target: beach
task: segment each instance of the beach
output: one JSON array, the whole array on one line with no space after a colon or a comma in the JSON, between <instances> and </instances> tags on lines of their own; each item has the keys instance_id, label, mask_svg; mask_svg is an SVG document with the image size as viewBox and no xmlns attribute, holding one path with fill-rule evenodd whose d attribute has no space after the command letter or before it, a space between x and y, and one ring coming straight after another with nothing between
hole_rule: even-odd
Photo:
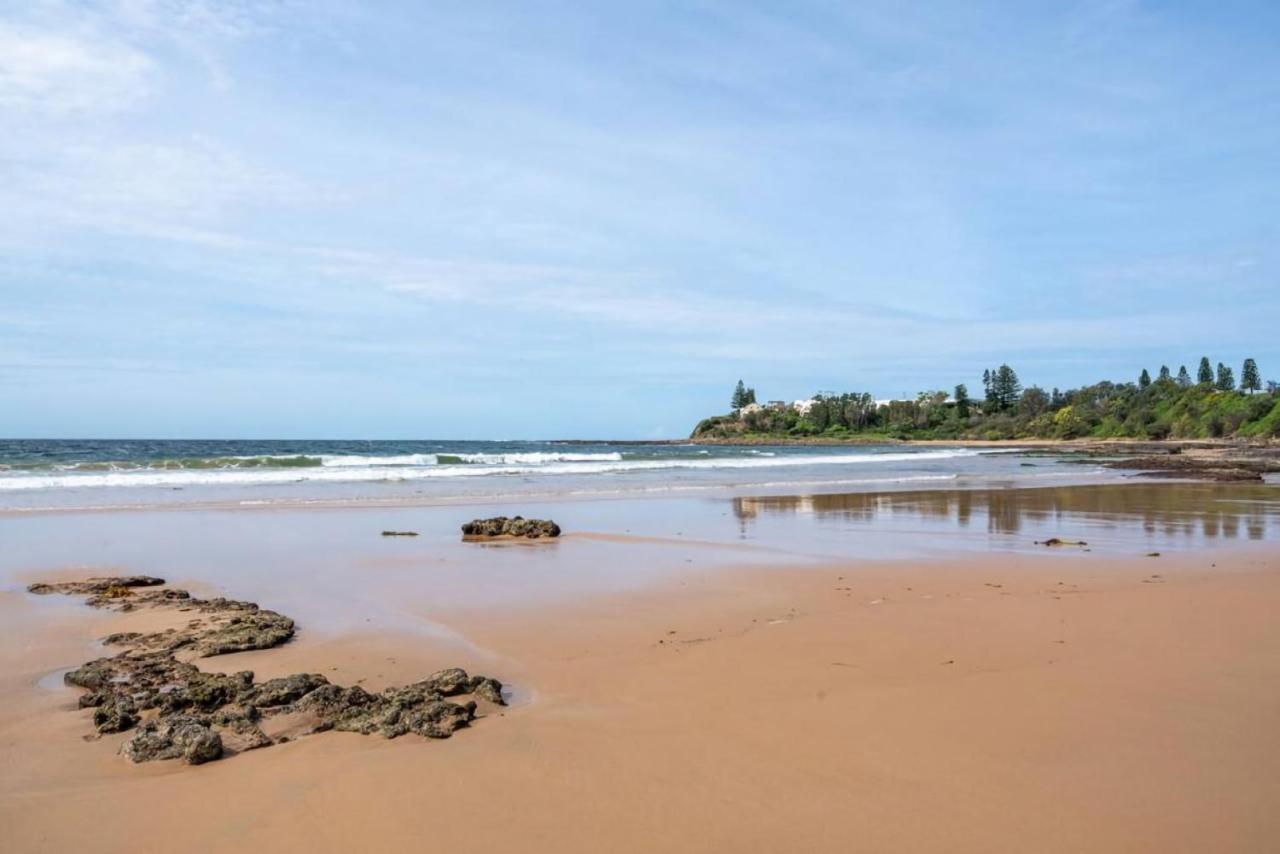
<instances>
[{"instance_id":1,"label":"beach","mask_svg":"<svg viewBox=\"0 0 1280 854\"><path fill-rule=\"evenodd\" d=\"M1275 839L1280 698L1280 508L1273 485L1129 483L1041 488L570 500L529 505L567 529L556 542L491 545L460 542L456 522L506 505L366 506L20 513L0 517L6 551L0 607L0 742L6 755L0 789L0 847L7 851L327 850L443 846L470 850L665 851L1262 851ZM118 753L128 732L99 737L61 673L104 652L96 640L113 632L157 629L169 617L88 609L79 597L32 597L27 583L131 572L155 573L198 594L244 597L293 616L299 633L282 647L197 660L202 670L253 671L259 680L305 671L376 692L455 665L502 679L508 699L446 740L324 732L194 767L175 761L132 764ZM1078 546L1039 546L1049 536L1087 542ZM419 531L414 538L381 538L386 528Z\"/></svg>"},{"instance_id":2,"label":"beach","mask_svg":"<svg viewBox=\"0 0 1280 854\"><path fill-rule=\"evenodd\" d=\"M0 854L315 854L435 850L480 854L1260 854L1280 852L1280 318L1280 3L1005 3L302 3L199 0L38 0L0 10Z\"/></svg>"}]
</instances>

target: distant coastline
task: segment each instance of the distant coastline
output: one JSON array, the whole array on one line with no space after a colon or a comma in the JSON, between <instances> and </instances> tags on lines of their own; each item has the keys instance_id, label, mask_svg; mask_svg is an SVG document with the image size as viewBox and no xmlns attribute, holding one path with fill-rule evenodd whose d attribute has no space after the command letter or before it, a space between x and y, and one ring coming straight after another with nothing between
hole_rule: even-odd
<instances>
[{"instance_id":1,"label":"distant coastline","mask_svg":"<svg viewBox=\"0 0 1280 854\"><path fill-rule=\"evenodd\" d=\"M801 400L757 400L756 390L739 380L731 396L729 412L704 418L692 429L691 440L704 443L759 444L891 443L906 440L1057 442L1067 440L1105 441L1218 440L1226 439L1269 440L1280 438L1280 382L1264 382L1254 359L1244 359L1238 385L1233 370L1219 361L1216 372L1204 356L1194 381L1184 364L1175 374L1168 366L1160 366L1155 378L1144 368L1134 382L1102 381L1076 389L1048 390L1035 385L1023 386L1016 372L1007 364L982 372L982 397L971 397L965 383L955 385L952 391L926 390L906 399L877 399L868 392L822 392Z\"/></svg>"}]
</instances>

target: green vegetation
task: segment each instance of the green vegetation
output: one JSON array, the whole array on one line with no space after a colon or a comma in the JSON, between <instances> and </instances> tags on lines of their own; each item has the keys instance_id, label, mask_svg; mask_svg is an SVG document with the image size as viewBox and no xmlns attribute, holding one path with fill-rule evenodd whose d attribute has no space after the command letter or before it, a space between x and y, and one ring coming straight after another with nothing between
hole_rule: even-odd
<instances>
[{"instance_id":1,"label":"green vegetation","mask_svg":"<svg viewBox=\"0 0 1280 854\"><path fill-rule=\"evenodd\" d=\"M1240 386L1241 390L1251 393L1261 390L1262 386L1255 359L1249 358L1244 361Z\"/></svg>"},{"instance_id":2,"label":"green vegetation","mask_svg":"<svg viewBox=\"0 0 1280 854\"><path fill-rule=\"evenodd\" d=\"M819 394L805 406L755 405L755 392L740 381L733 394L734 412L702 420L693 432L694 439L760 441L815 438L873 441L879 439L1118 439L1280 438L1280 389L1274 381L1263 384L1255 360L1244 360L1239 388L1235 388L1233 370L1220 362L1215 374L1207 357L1200 360L1199 382L1193 384L1184 365L1175 379L1164 366L1154 381L1144 368L1136 383L1102 382L1079 389L1047 392L1036 385L1023 388L1015 371L1008 364L983 372L984 397L980 406L970 398L965 384L956 385L952 397L942 390L920 392L914 400L876 401L870 393Z\"/></svg>"},{"instance_id":3,"label":"green vegetation","mask_svg":"<svg viewBox=\"0 0 1280 854\"><path fill-rule=\"evenodd\" d=\"M1217 372L1216 389L1223 391L1229 391L1233 390L1235 386L1233 374L1232 370L1221 362L1217 365Z\"/></svg>"}]
</instances>

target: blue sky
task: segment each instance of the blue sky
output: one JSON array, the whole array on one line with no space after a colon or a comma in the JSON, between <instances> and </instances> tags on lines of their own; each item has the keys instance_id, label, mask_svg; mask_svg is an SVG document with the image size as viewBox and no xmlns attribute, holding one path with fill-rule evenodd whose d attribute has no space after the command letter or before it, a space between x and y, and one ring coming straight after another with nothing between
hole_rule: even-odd
<instances>
[{"instance_id":1,"label":"blue sky","mask_svg":"<svg viewBox=\"0 0 1280 854\"><path fill-rule=\"evenodd\" d=\"M976 389L983 367L1008 360L1026 383L1066 387L1209 358L1234 366L1253 355L1266 377L1280 377L1280 3L898 3L255 3L128 0L65 3L0 0L0 434L11 436L448 437L681 436L705 413L723 410L739 376L768 398L800 398L820 389L870 391L880 398L965 382Z\"/></svg>"}]
</instances>

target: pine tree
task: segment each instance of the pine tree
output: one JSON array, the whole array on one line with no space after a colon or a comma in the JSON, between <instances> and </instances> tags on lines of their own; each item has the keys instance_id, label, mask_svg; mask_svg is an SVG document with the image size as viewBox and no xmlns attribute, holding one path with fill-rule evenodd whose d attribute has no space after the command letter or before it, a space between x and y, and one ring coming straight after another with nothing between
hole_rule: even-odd
<instances>
[{"instance_id":1,"label":"pine tree","mask_svg":"<svg viewBox=\"0 0 1280 854\"><path fill-rule=\"evenodd\" d=\"M1162 365L1158 377L1159 381L1167 381L1171 380L1171 373L1169 367L1166 365Z\"/></svg>"},{"instance_id":2,"label":"pine tree","mask_svg":"<svg viewBox=\"0 0 1280 854\"><path fill-rule=\"evenodd\" d=\"M961 420L968 420L970 416L970 400L968 394L966 385L959 384L955 387L953 396L955 401L957 413Z\"/></svg>"},{"instance_id":3,"label":"pine tree","mask_svg":"<svg viewBox=\"0 0 1280 854\"><path fill-rule=\"evenodd\" d=\"M757 402L755 389L752 387L746 388L745 405L755 404Z\"/></svg>"},{"instance_id":4,"label":"pine tree","mask_svg":"<svg viewBox=\"0 0 1280 854\"><path fill-rule=\"evenodd\" d=\"M1213 372L1207 357L1202 357L1199 367L1198 374L1198 378L1197 382L1201 384L1212 383L1214 380Z\"/></svg>"},{"instance_id":5,"label":"pine tree","mask_svg":"<svg viewBox=\"0 0 1280 854\"><path fill-rule=\"evenodd\" d=\"M1140 389L1147 389L1151 384L1151 379L1148 371L1144 368L1140 375L1138 384Z\"/></svg>"},{"instance_id":6,"label":"pine tree","mask_svg":"<svg viewBox=\"0 0 1280 854\"><path fill-rule=\"evenodd\" d=\"M731 409L736 411L748 404L747 391L743 381L740 379L736 386L731 399Z\"/></svg>"},{"instance_id":7,"label":"pine tree","mask_svg":"<svg viewBox=\"0 0 1280 854\"><path fill-rule=\"evenodd\" d=\"M1177 380L1178 385L1185 388L1191 386L1191 381L1189 373L1185 365L1181 365Z\"/></svg>"},{"instance_id":8,"label":"pine tree","mask_svg":"<svg viewBox=\"0 0 1280 854\"><path fill-rule=\"evenodd\" d=\"M1255 360L1251 358L1245 358L1243 365L1240 386L1241 391L1247 391L1251 394L1261 389L1262 385Z\"/></svg>"},{"instance_id":9,"label":"pine tree","mask_svg":"<svg viewBox=\"0 0 1280 854\"><path fill-rule=\"evenodd\" d=\"M1232 391L1235 387L1234 377L1232 369L1220 362L1217 367L1217 373L1216 388L1221 391Z\"/></svg>"},{"instance_id":10,"label":"pine tree","mask_svg":"<svg viewBox=\"0 0 1280 854\"><path fill-rule=\"evenodd\" d=\"M1005 411L1012 408L1017 402L1021 393L1021 386L1016 374L1011 367L1003 363L996 371L991 381L992 401L997 411Z\"/></svg>"}]
</instances>

